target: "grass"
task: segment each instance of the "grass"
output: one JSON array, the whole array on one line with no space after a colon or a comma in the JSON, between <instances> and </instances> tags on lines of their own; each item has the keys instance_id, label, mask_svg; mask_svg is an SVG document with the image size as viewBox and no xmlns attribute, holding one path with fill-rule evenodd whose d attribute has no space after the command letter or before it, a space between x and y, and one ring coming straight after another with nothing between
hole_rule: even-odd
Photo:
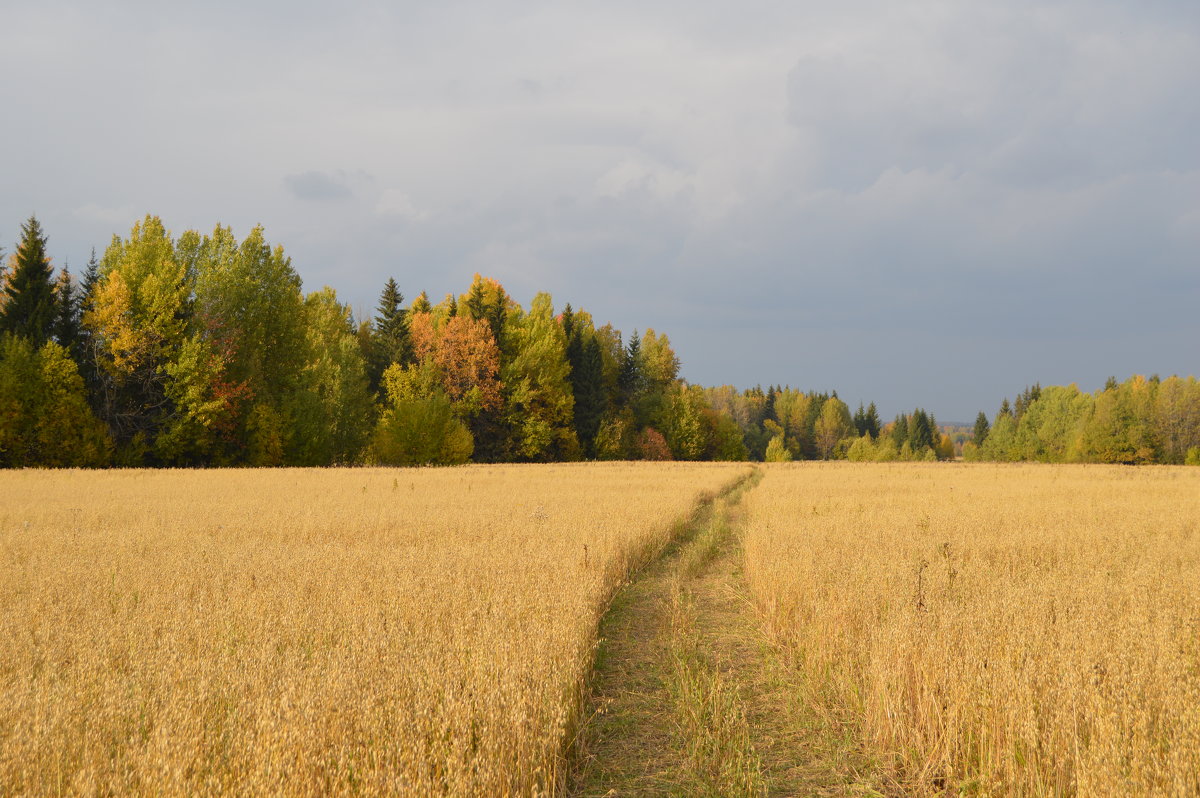
<instances>
[{"instance_id":1,"label":"grass","mask_svg":"<svg viewBox=\"0 0 1200 798\"><path fill-rule=\"evenodd\" d=\"M615 590L633 569L656 556L696 503L746 471L739 466L598 464L422 470L379 469L0 473L0 743L0 794L242 795L259 794L535 795L561 792L595 646L597 624Z\"/></svg>"},{"instance_id":2,"label":"grass","mask_svg":"<svg viewBox=\"0 0 1200 798\"><path fill-rule=\"evenodd\" d=\"M861 465L841 463L768 467L762 485L747 498L746 569L751 591L774 643L800 675L803 700L875 757L888 790L913 794L1142 796L1200 794L1200 508L1200 474L1180 468L1137 469L1088 466Z\"/></svg>"}]
</instances>

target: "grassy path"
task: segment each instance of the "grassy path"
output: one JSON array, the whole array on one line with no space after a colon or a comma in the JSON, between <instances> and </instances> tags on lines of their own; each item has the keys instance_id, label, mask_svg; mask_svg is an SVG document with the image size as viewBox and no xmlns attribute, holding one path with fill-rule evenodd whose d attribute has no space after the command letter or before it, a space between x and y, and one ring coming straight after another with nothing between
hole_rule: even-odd
<instances>
[{"instance_id":1,"label":"grassy path","mask_svg":"<svg viewBox=\"0 0 1200 798\"><path fill-rule=\"evenodd\" d=\"M801 698L795 675L781 663L759 633L759 623L748 601L741 566L738 502L758 480L756 475L697 514L689 528L659 559L645 568L616 598L604 620L588 722L581 733L570 793L579 796L733 796L870 795L874 792L854 782L853 748L823 727Z\"/></svg>"}]
</instances>

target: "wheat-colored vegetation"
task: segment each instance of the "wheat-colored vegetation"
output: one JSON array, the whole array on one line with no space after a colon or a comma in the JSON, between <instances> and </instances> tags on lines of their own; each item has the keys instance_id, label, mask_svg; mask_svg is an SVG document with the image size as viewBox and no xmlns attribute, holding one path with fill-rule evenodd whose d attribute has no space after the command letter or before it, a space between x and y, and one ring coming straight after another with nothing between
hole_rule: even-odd
<instances>
[{"instance_id":1,"label":"wheat-colored vegetation","mask_svg":"<svg viewBox=\"0 0 1200 798\"><path fill-rule=\"evenodd\" d=\"M825 465L772 465L759 488L747 496L748 528L745 544L748 580L775 638L810 678L805 689L814 706L827 708L829 722L857 732L893 789L919 794L1142 796L1200 794L1200 474L1179 467L1144 470L1090 466Z\"/></svg>"},{"instance_id":2,"label":"wheat-colored vegetation","mask_svg":"<svg viewBox=\"0 0 1200 798\"><path fill-rule=\"evenodd\" d=\"M445 470L7 472L0 479L0 794L200 795L305 794L495 795L552 793L561 788L603 607L629 569L661 548L702 492L713 492L743 473L745 468L691 463L481 467Z\"/></svg>"}]
</instances>

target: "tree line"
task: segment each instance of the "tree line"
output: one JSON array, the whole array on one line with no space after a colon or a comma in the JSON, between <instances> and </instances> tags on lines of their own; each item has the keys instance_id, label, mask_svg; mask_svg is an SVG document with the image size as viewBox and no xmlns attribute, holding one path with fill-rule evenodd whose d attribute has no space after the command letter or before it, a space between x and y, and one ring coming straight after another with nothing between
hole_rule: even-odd
<instances>
[{"instance_id":1,"label":"tree line","mask_svg":"<svg viewBox=\"0 0 1200 798\"><path fill-rule=\"evenodd\" d=\"M882 425L874 403L852 411L836 394L776 386L748 388L692 386L678 376L679 360L667 336L649 328L628 336L569 304L556 313L550 295L540 292L525 309L496 280L477 275L462 295L447 294L437 305L423 292L407 303L394 277L383 286L374 317L358 320L330 287L306 294L284 248L268 243L260 226L239 242L228 227L173 236L158 217L147 215L125 237L115 236L100 259L93 254L79 277L51 267L45 233L35 217L24 222L16 249L0 268L0 466L304 466L370 463L403 465L613 459L752 460L846 459L875 461L952 459L957 453L953 441L921 407ZM1093 459L1105 462L1182 462L1197 455L1200 407L1195 380L1113 384L1094 398L1073 389L1028 390L990 424L984 415L962 455L968 459Z\"/></svg>"},{"instance_id":2,"label":"tree line","mask_svg":"<svg viewBox=\"0 0 1200 798\"><path fill-rule=\"evenodd\" d=\"M330 287L305 294L289 257L257 227L239 242L228 227L173 236L158 217L147 216L89 260L80 277L51 268L45 232L33 216L22 226L20 241L0 273L0 466L300 466L366 463L419 464L596 459L749 459L834 456L856 423L836 394L802 394L791 389L703 389L678 378L679 360L667 336L648 328L627 336L569 304L557 313L548 294L537 294L526 310L494 279L477 275L465 293L433 303L424 292L407 304L395 279L386 281L374 317L358 320Z\"/></svg>"},{"instance_id":3,"label":"tree line","mask_svg":"<svg viewBox=\"0 0 1200 798\"><path fill-rule=\"evenodd\" d=\"M1012 404L1006 397L991 421L980 411L975 423L972 439L963 446L965 460L1147 464L1152 463L1200 465L1200 383L1193 377L1172 376L1166 379L1136 375L1119 384L1114 376L1108 379L1104 388L1094 393L1081 392L1077 386L1030 386L1020 393Z\"/></svg>"}]
</instances>

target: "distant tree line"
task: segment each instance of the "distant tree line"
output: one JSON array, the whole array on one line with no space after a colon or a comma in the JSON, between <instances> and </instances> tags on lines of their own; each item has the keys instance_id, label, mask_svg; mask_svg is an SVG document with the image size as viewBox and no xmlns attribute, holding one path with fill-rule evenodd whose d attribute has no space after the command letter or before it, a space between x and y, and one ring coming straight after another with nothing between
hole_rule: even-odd
<instances>
[{"instance_id":1,"label":"distant tree line","mask_svg":"<svg viewBox=\"0 0 1200 798\"><path fill-rule=\"evenodd\" d=\"M775 460L845 456L851 437L879 434L874 405L853 416L835 394L802 393L789 388L703 389L678 378L679 362L667 336L650 329L628 336L569 304L556 314L549 294L538 294L525 310L494 280L477 275L467 291L433 304L424 292L407 304L394 278L385 283L374 317L357 320L330 287L306 294L283 248L268 244L260 226L239 242L228 227L173 236L158 217L146 216L123 238L116 235L100 259L94 253L78 279L64 266L56 275L47 256L46 235L33 216L22 226L19 244L0 271L0 466L297 466L365 463L418 464L596 459Z\"/></svg>"},{"instance_id":2,"label":"distant tree line","mask_svg":"<svg viewBox=\"0 0 1200 798\"><path fill-rule=\"evenodd\" d=\"M269 245L260 226L239 242L228 227L172 236L157 217L147 216L87 263L80 277L51 267L45 233L34 216L24 224L15 251L0 265L0 466L245 466L559 461L585 459L763 460L841 459L876 461L953 459L957 447L921 407L882 425L874 403L853 412L835 393L805 392L787 386L702 388L678 378L679 360L666 335L649 328L627 336L569 304L556 314L549 294L538 294L525 310L495 280L477 275L465 293L434 303L422 292L408 305L395 279L386 281L374 317L358 320L329 287L306 294L282 247ZM1200 462L1200 389L1194 379L1113 381L1094 396L1069 388L1028 389L990 421L982 413L963 452L965 459L1121 462Z\"/></svg>"},{"instance_id":3,"label":"distant tree line","mask_svg":"<svg viewBox=\"0 0 1200 798\"><path fill-rule=\"evenodd\" d=\"M982 411L977 417L971 442L964 445L963 456L965 460L1144 464L1153 463L1200 465L1200 383L1193 377L1134 376L1121 383L1111 376L1103 389L1093 393L1082 392L1074 385L1025 388L1011 405L1006 397L991 422Z\"/></svg>"}]
</instances>

